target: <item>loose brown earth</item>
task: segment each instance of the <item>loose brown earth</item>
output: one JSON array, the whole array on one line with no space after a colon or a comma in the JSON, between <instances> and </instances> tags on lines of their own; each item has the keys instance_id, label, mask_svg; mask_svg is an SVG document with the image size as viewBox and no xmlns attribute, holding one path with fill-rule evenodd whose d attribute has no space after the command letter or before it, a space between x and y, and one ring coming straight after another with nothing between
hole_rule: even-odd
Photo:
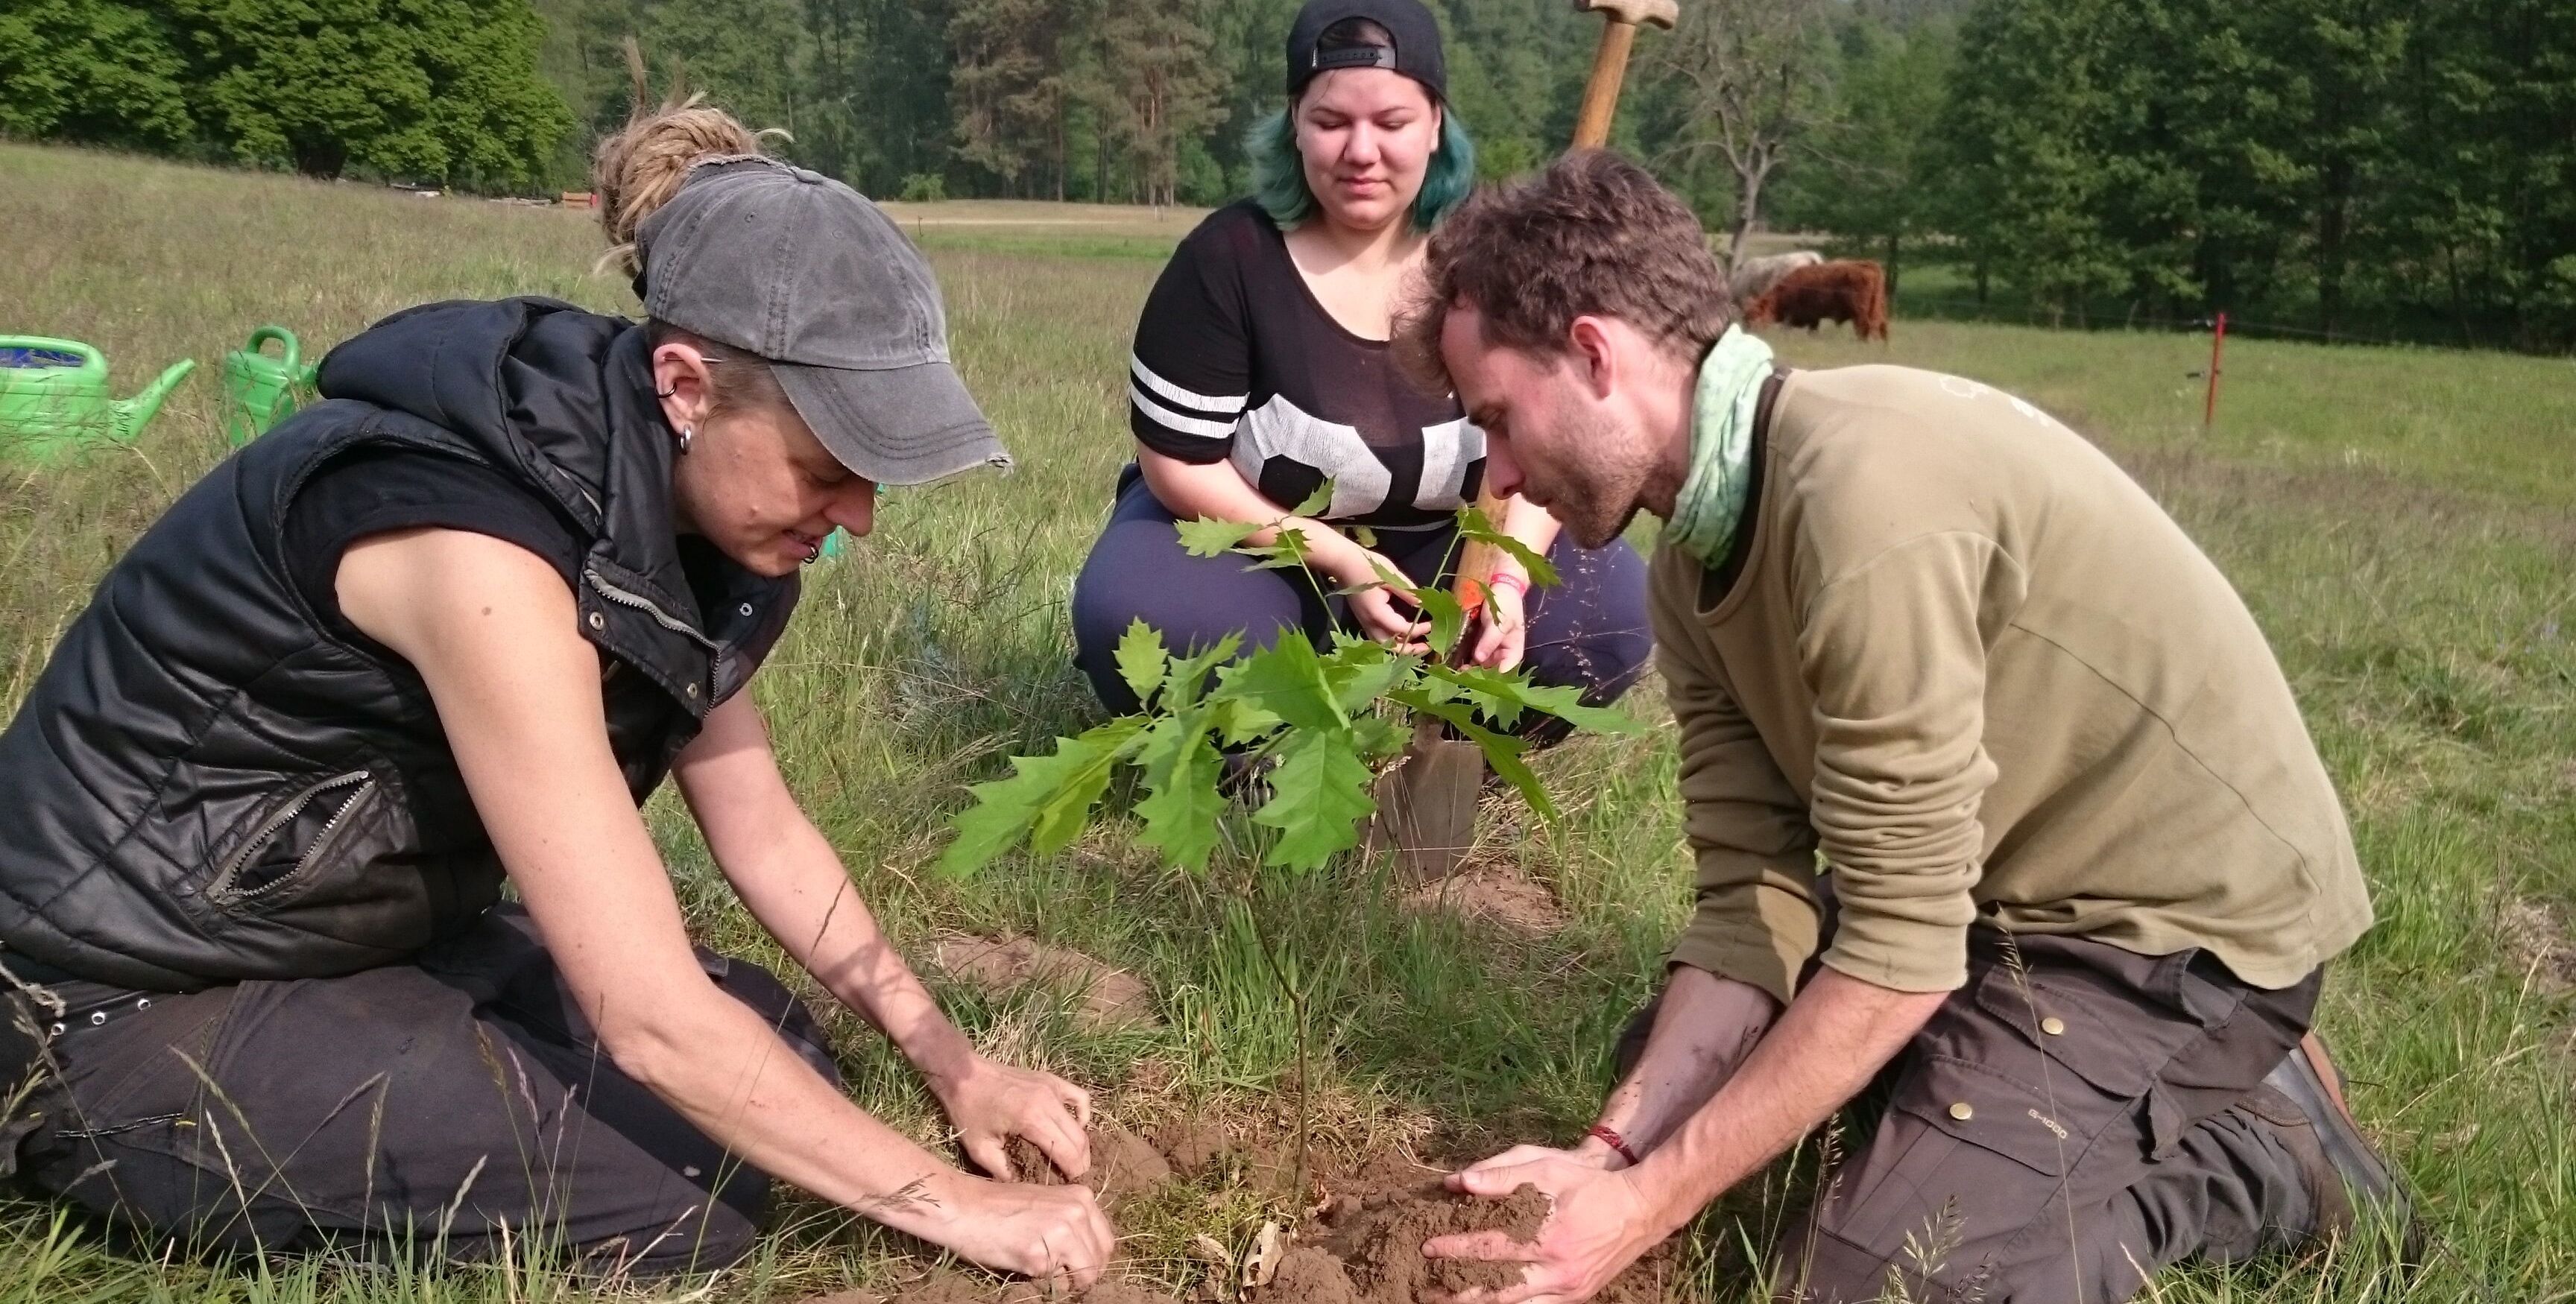
<instances>
[{"instance_id":1,"label":"loose brown earth","mask_svg":"<svg viewBox=\"0 0 2576 1304\"><path fill-rule=\"evenodd\" d=\"M1508 863L1470 862L1444 880L1412 888L1402 897L1406 908L1425 911L1445 909L1468 918L1482 920L1511 931L1534 936L1551 934L1563 929L1569 921L1568 912L1549 888Z\"/></svg>"},{"instance_id":2,"label":"loose brown earth","mask_svg":"<svg viewBox=\"0 0 2576 1304\"><path fill-rule=\"evenodd\" d=\"M1498 1229L1523 1242L1534 1237L1550 1209L1547 1197L1527 1185L1505 1200L1490 1201L1454 1195L1443 1188L1440 1171L1399 1156L1380 1155L1355 1167L1321 1176L1319 1212L1300 1228L1267 1284L1245 1294L1252 1304L1407 1304L1472 1288L1510 1286L1520 1278L1520 1264L1426 1259L1419 1250L1425 1240L1443 1235ZM1097 1193L1114 1219L1118 1204L1173 1181L1238 1171L1248 1178L1287 1174L1295 1157L1233 1142L1213 1124L1186 1120L1163 1129L1152 1142L1105 1118L1092 1131L1092 1167L1080 1181ZM961 1273L940 1269L881 1304L1029 1304L1039 1297L1028 1283L1001 1286ZM1652 1253L1595 1297L1609 1304L1659 1304L1670 1297L1674 1260L1668 1246ZM1112 1273L1083 1297L1090 1304L1183 1304L1161 1289L1120 1277ZM1058 1184L1064 1180L1033 1146L1015 1140L1010 1155L1021 1179Z\"/></svg>"},{"instance_id":3,"label":"loose brown earth","mask_svg":"<svg viewBox=\"0 0 2576 1304\"><path fill-rule=\"evenodd\" d=\"M939 940L931 957L938 968L992 996L1006 996L1032 984L1077 993L1079 1001L1073 1012L1075 1021L1091 1032L1158 1024L1150 989L1134 975L1074 949L1046 946L1029 937L957 935Z\"/></svg>"},{"instance_id":4,"label":"loose brown earth","mask_svg":"<svg viewBox=\"0 0 2576 1304\"><path fill-rule=\"evenodd\" d=\"M1381 1159L1346 1181L1334 1183L1331 1202L1300 1236L1300 1247L1286 1256L1277 1278L1260 1295L1263 1304L1408 1304L1427 1295L1445 1295L1472 1288L1502 1288L1518 1282L1523 1270L1518 1263L1425 1259L1420 1248L1427 1239L1456 1233L1500 1229L1517 1241L1533 1240L1550 1207L1547 1197L1528 1185L1501 1202L1470 1199L1447 1192L1438 1173L1398 1160Z\"/></svg>"}]
</instances>

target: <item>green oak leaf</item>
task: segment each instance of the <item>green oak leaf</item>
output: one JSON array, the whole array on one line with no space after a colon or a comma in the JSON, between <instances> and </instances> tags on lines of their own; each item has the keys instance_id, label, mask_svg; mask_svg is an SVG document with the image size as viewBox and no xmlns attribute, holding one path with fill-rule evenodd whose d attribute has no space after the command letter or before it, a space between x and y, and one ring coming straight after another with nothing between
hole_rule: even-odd
<instances>
[{"instance_id":1,"label":"green oak leaf","mask_svg":"<svg viewBox=\"0 0 2576 1304\"><path fill-rule=\"evenodd\" d=\"M1468 615L1461 601L1453 594L1440 589L1427 587L1416 590L1413 597L1420 608L1431 619L1427 641L1436 658L1445 660L1457 645L1465 630Z\"/></svg>"},{"instance_id":2,"label":"green oak leaf","mask_svg":"<svg viewBox=\"0 0 2576 1304\"><path fill-rule=\"evenodd\" d=\"M1276 532L1273 543L1262 545L1246 545L1236 548L1236 552L1263 559L1260 569L1280 569L1303 568L1307 561L1306 532L1294 527L1282 527Z\"/></svg>"},{"instance_id":3,"label":"green oak leaf","mask_svg":"<svg viewBox=\"0 0 2576 1304\"><path fill-rule=\"evenodd\" d=\"M1525 705L1518 691L1521 685L1517 674L1508 674L1477 666L1455 667L1434 663L1424 666L1425 677L1450 685L1459 699L1508 730L1516 728Z\"/></svg>"},{"instance_id":4,"label":"green oak leaf","mask_svg":"<svg viewBox=\"0 0 2576 1304\"><path fill-rule=\"evenodd\" d=\"M1280 831L1264 863L1292 869L1313 870L1359 842L1362 821L1377 808L1369 793L1374 775L1356 752L1354 735L1344 728L1297 733L1279 750L1280 764L1267 775L1272 796L1252 817L1254 822Z\"/></svg>"},{"instance_id":5,"label":"green oak leaf","mask_svg":"<svg viewBox=\"0 0 2576 1304\"><path fill-rule=\"evenodd\" d=\"M1317 489L1289 511L1289 516L1314 517L1328 509L1335 493L1335 481L1327 477Z\"/></svg>"},{"instance_id":6,"label":"green oak leaf","mask_svg":"<svg viewBox=\"0 0 2576 1304\"><path fill-rule=\"evenodd\" d=\"M1487 543L1507 553L1525 569L1533 585L1544 587L1557 586L1561 581L1559 574L1547 559L1524 543L1499 529L1479 508L1469 504L1460 508L1457 515L1459 535L1462 539Z\"/></svg>"},{"instance_id":7,"label":"green oak leaf","mask_svg":"<svg viewBox=\"0 0 2576 1304\"><path fill-rule=\"evenodd\" d=\"M1419 587L1411 578L1391 568L1373 557L1370 564L1377 577L1377 584L1411 600ZM1338 591L1344 593L1363 591L1372 585L1362 584Z\"/></svg>"},{"instance_id":8,"label":"green oak leaf","mask_svg":"<svg viewBox=\"0 0 2576 1304\"><path fill-rule=\"evenodd\" d=\"M1175 527L1181 542L1189 555L1200 557L1216 557L1234 549L1250 536L1267 527L1259 524L1219 520L1204 517L1189 521L1175 521Z\"/></svg>"},{"instance_id":9,"label":"green oak leaf","mask_svg":"<svg viewBox=\"0 0 2576 1304\"><path fill-rule=\"evenodd\" d=\"M1409 727L1385 716L1370 714L1355 717L1351 725L1357 750L1364 759L1373 761L1392 756L1401 751L1410 741L1412 731Z\"/></svg>"},{"instance_id":10,"label":"green oak leaf","mask_svg":"<svg viewBox=\"0 0 2576 1304\"><path fill-rule=\"evenodd\" d=\"M1170 658L1159 633L1138 617L1132 619L1115 652L1115 660L1121 677L1142 705L1150 705L1158 688L1163 685Z\"/></svg>"},{"instance_id":11,"label":"green oak leaf","mask_svg":"<svg viewBox=\"0 0 2576 1304\"><path fill-rule=\"evenodd\" d=\"M1581 703L1581 691L1571 686L1543 686L1522 681L1519 687L1522 701L1529 707L1566 721L1581 729L1609 735L1632 735L1646 731L1645 725L1622 712L1607 708L1588 706Z\"/></svg>"},{"instance_id":12,"label":"green oak leaf","mask_svg":"<svg viewBox=\"0 0 2576 1304\"><path fill-rule=\"evenodd\" d=\"M1211 671L1233 660L1242 642L1240 634L1229 633L1211 647L1190 656L1172 658L1164 682L1163 710L1179 711L1197 702L1206 694Z\"/></svg>"},{"instance_id":13,"label":"green oak leaf","mask_svg":"<svg viewBox=\"0 0 2576 1304\"><path fill-rule=\"evenodd\" d=\"M1365 714L1368 705L1414 673L1411 657L1399 657L1383 645L1368 641L1340 645L1321 659L1324 676L1334 700L1346 714Z\"/></svg>"},{"instance_id":14,"label":"green oak leaf","mask_svg":"<svg viewBox=\"0 0 2576 1304\"><path fill-rule=\"evenodd\" d=\"M1217 787L1222 761L1205 733L1217 709L1202 705L1183 715L1167 717L1150 729L1137 757L1149 795L1134 807L1144 826L1138 840L1161 849L1172 864L1203 872L1209 856L1220 839L1219 820L1223 806Z\"/></svg>"},{"instance_id":15,"label":"green oak leaf","mask_svg":"<svg viewBox=\"0 0 2576 1304\"><path fill-rule=\"evenodd\" d=\"M1223 673L1221 681L1227 694L1250 701L1277 715L1299 730L1340 731L1345 727L1345 715L1332 693L1323 665L1302 631L1287 631L1271 647L1248 656Z\"/></svg>"},{"instance_id":16,"label":"green oak leaf","mask_svg":"<svg viewBox=\"0 0 2576 1304\"><path fill-rule=\"evenodd\" d=\"M1475 710L1456 700L1438 700L1424 690L1398 690L1388 694L1389 700L1441 720L1458 730L1461 735L1477 744L1496 773L1514 786L1542 818L1553 824L1560 814L1536 775L1521 758L1529 746L1525 740L1491 731L1477 722Z\"/></svg>"},{"instance_id":17,"label":"green oak leaf","mask_svg":"<svg viewBox=\"0 0 2576 1304\"><path fill-rule=\"evenodd\" d=\"M1281 717L1248 700L1229 696L1219 696L1212 700L1210 706L1213 718L1213 726L1225 745L1239 747L1263 738L1282 727L1285 722Z\"/></svg>"},{"instance_id":18,"label":"green oak leaf","mask_svg":"<svg viewBox=\"0 0 2576 1304\"><path fill-rule=\"evenodd\" d=\"M940 873L963 878L984 866L1027 833L1033 851L1045 856L1062 850L1079 834L1108 783L1112 767L1144 728L1139 717L1120 717L1075 737L1057 737L1055 753L1047 756L1013 756L1014 776L971 786L976 803L951 818L958 835L938 861Z\"/></svg>"},{"instance_id":19,"label":"green oak leaf","mask_svg":"<svg viewBox=\"0 0 2576 1304\"><path fill-rule=\"evenodd\" d=\"M1555 716L1584 729L1605 734L1621 735L1639 733L1646 726L1618 711L1582 705L1579 691L1569 686L1541 686L1528 682L1525 671L1501 672L1482 667L1453 667L1426 663L1423 674L1452 685L1482 713L1506 730L1515 728L1524 710L1535 710Z\"/></svg>"},{"instance_id":20,"label":"green oak leaf","mask_svg":"<svg viewBox=\"0 0 2576 1304\"><path fill-rule=\"evenodd\" d=\"M1534 772L1521 758L1529 745L1525 739L1494 733L1469 720L1451 719L1450 723L1481 749L1487 762L1499 776L1512 784L1541 818L1552 825L1558 821L1560 814Z\"/></svg>"}]
</instances>

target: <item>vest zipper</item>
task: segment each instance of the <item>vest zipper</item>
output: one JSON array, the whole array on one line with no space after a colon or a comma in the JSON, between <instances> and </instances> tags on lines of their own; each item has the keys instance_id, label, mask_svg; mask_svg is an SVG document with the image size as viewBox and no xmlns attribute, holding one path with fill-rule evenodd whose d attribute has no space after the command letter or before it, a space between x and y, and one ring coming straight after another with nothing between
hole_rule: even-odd
<instances>
[{"instance_id":1,"label":"vest zipper","mask_svg":"<svg viewBox=\"0 0 2576 1304\"><path fill-rule=\"evenodd\" d=\"M329 819L312 844L288 873L247 893L233 894L228 890L241 873L274 836L322 794L353 785L363 787L372 782L371 772L363 770L330 777L310 786L262 822L239 851L229 858L206 893L209 900L249 900L279 885L299 880L363 794L355 794Z\"/></svg>"},{"instance_id":2,"label":"vest zipper","mask_svg":"<svg viewBox=\"0 0 2576 1304\"><path fill-rule=\"evenodd\" d=\"M584 569L584 580L605 599L623 606L642 611L666 629L685 636L711 653L722 653L723 647L683 621L672 616L648 598L616 587L603 580L595 569Z\"/></svg>"}]
</instances>

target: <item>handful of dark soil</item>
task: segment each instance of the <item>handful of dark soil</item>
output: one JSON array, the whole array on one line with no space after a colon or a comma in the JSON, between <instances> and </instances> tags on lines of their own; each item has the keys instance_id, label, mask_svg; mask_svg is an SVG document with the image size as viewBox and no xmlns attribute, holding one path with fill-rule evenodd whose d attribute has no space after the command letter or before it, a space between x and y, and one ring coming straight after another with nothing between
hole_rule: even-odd
<instances>
[{"instance_id":1,"label":"handful of dark soil","mask_svg":"<svg viewBox=\"0 0 2576 1304\"><path fill-rule=\"evenodd\" d=\"M1458 1233L1501 1230L1517 1241L1533 1240L1551 1208L1549 1198L1527 1184L1501 1202L1450 1193L1438 1178L1402 1161L1378 1160L1336 1187L1337 1195L1284 1258L1276 1276L1259 1295L1264 1304L1411 1304L1418 1299L1474 1288L1502 1288L1519 1282L1523 1268L1518 1263L1426 1258L1420 1251L1425 1240Z\"/></svg>"},{"instance_id":2,"label":"handful of dark soil","mask_svg":"<svg viewBox=\"0 0 2576 1304\"><path fill-rule=\"evenodd\" d=\"M1520 1283L1526 1265L1519 1262L1427 1258L1420 1252L1424 1241L1453 1234L1500 1230L1517 1243L1533 1243L1552 1208L1551 1198L1526 1183L1501 1201L1451 1193L1439 1177L1400 1160L1380 1157L1332 1186L1335 1198L1301 1232L1269 1286L1255 1294L1258 1304L1404 1304L1474 1288L1501 1289ZM1669 1244L1650 1252L1593 1298L1601 1304L1658 1304L1669 1297L1673 1279L1673 1249Z\"/></svg>"}]
</instances>

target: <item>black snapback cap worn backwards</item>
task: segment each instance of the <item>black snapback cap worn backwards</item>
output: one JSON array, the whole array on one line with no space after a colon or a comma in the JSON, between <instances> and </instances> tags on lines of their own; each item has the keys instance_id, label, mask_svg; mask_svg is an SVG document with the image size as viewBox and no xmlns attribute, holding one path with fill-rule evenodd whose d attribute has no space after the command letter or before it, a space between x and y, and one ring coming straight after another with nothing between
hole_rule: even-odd
<instances>
[{"instance_id":1,"label":"black snapback cap worn backwards","mask_svg":"<svg viewBox=\"0 0 2576 1304\"><path fill-rule=\"evenodd\" d=\"M700 163L670 200L638 225L641 294L648 316L764 358L799 415L844 467L882 485L922 484L979 466L1009 467L1010 457L953 369L940 291L923 256L880 209L844 184L776 160L748 156Z\"/></svg>"},{"instance_id":2,"label":"black snapback cap worn backwards","mask_svg":"<svg viewBox=\"0 0 2576 1304\"><path fill-rule=\"evenodd\" d=\"M1420 0L1308 0L1291 25L1286 48L1286 90L1292 100L1314 76L1339 68L1376 67L1398 72L1426 86L1437 99L1446 101L1445 70L1438 22ZM1392 46L1369 45L1327 50L1317 49L1327 29L1352 18L1372 21L1387 31Z\"/></svg>"}]
</instances>

